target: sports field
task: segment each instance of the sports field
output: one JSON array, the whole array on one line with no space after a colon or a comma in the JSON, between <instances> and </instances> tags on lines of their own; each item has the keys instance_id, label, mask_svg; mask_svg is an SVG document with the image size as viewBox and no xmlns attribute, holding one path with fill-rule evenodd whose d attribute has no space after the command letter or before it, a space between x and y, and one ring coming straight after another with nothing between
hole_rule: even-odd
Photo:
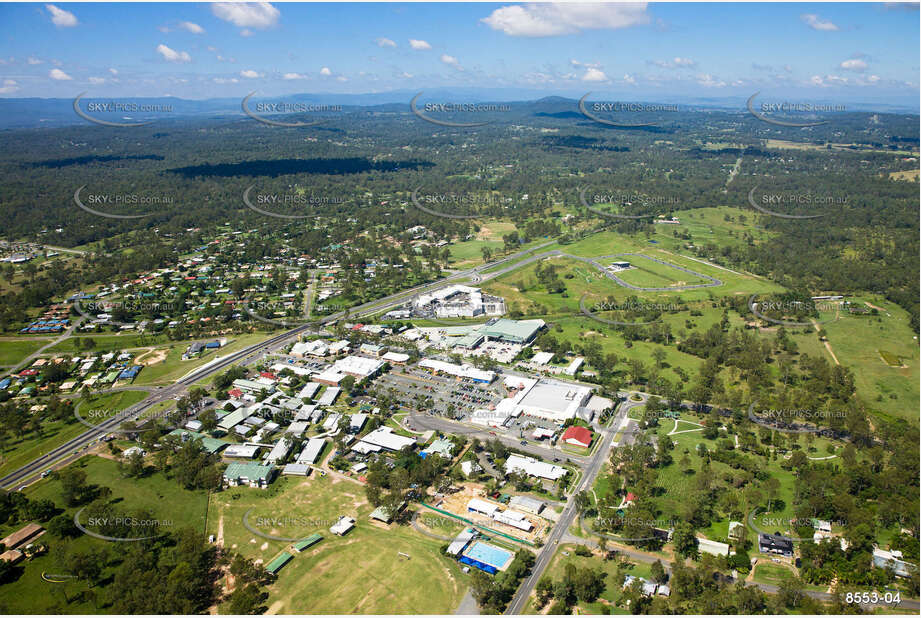
<instances>
[{"instance_id":1,"label":"sports field","mask_svg":"<svg viewBox=\"0 0 921 618\"><path fill-rule=\"evenodd\" d=\"M384 525L369 519L372 506L367 502L362 484L329 475L323 478L315 472L309 477L281 477L266 491L249 488L234 488L213 495L209 512L209 529L225 546L266 564L292 544L288 541L276 540L255 534L243 526L243 517L248 512L247 521L252 528L270 537L301 538L313 533L322 534L323 540L292 560L279 572L277 581L269 587L269 613L345 614L352 613L386 614L425 613L453 613L467 589L467 575L462 573L457 563L440 554L440 547L445 541L427 536L408 525ZM340 538L328 529L341 514L356 519L356 527ZM434 532L446 534L436 526Z\"/></svg>"}]
</instances>

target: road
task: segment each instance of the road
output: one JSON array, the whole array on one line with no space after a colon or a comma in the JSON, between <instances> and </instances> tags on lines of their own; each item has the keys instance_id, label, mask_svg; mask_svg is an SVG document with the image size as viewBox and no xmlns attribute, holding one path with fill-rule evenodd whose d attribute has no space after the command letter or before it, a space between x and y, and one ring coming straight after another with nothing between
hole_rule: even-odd
<instances>
[{"instance_id":1,"label":"road","mask_svg":"<svg viewBox=\"0 0 921 618\"><path fill-rule=\"evenodd\" d=\"M414 295L439 288L451 281L460 280L476 275L480 269L494 267L514 260L555 242L550 241L479 267L453 273L447 277L384 297L325 317L314 323L306 323L236 352L191 372L172 385L157 390L143 401L127 409L124 414L101 423L0 479L0 488L13 489L38 481L43 470L68 464L81 456L92 442L111 432L124 422L137 418L148 408L182 395L188 387L234 364L248 364L283 347L302 334L321 329L324 325L346 317L357 317L376 314L405 303ZM81 320L76 320L67 331L44 346L43 350L63 340L77 327ZM517 263L489 274L491 278L518 267ZM28 358L36 357L40 350Z\"/></svg>"},{"instance_id":2,"label":"road","mask_svg":"<svg viewBox=\"0 0 921 618\"><path fill-rule=\"evenodd\" d=\"M579 514L572 494L567 504L537 557L530 574L521 585L506 610L506 614L522 614L528 599L553 557L559 543ZM622 402L612 420L602 433L602 443L584 469L582 478L579 485L573 493L590 490L608 458L617 429L632 407L642 405L644 402L633 402L628 399Z\"/></svg>"}]
</instances>

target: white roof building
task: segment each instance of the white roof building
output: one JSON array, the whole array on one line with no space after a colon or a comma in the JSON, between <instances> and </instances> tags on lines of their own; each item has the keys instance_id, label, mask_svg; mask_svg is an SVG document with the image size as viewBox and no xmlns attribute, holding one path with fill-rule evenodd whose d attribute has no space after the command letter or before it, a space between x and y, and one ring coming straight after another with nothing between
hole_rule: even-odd
<instances>
[{"instance_id":1,"label":"white roof building","mask_svg":"<svg viewBox=\"0 0 921 618\"><path fill-rule=\"evenodd\" d=\"M344 535L354 527L355 521L352 517L340 516L336 524L331 527L330 531L340 536Z\"/></svg>"},{"instance_id":2,"label":"white roof building","mask_svg":"<svg viewBox=\"0 0 921 618\"><path fill-rule=\"evenodd\" d=\"M491 383L495 378L495 373L491 371L480 370L468 365L460 365L432 359L423 359L418 366L434 371L447 374L453 376L485 383Z\"/></svg>"},{"instance_id":3,"label":"white roof building","mask_svg":"<svg viewBox=\"0 0 921 618\"><path fill-rule=\"evenodd\" d=\"M499 506L493 503L477 498L472 498L467 504L468 511L471 511L487 515L491 517L499 510Z\"/></svg>"},{"instance_id":4,"label":"white roof building","mask_svg":"<svg viewBox=\"0 0 921 618\"><path fill-rule=\"evenodd\" d=\"M539 352L532 357L531 362L536 365L544 365L550 363L554 355L552 352Z\"/></svg>"},{"instance_id":5,"label":"white roof building","mask_svg":"<svg viewBox=\"0 0 921 618\"><path fill-rule=\"evenodd\" d=\"M310 438L300 454L298 455L296 464L315 464L321 453L325 445L325 440L321 438Z\"/></svg>"},{"instance_id":6,"label":"white roof building","mask_svg":"<svg viewBox=\"0 0 921 618\"><path fill-rule=\"evenodd\" d=\"M363 437L360 442L392 451L398 451L407 446L413 445L416 443L415 439L402 436L393 432L392 428L385 426L379 428Z\"/></svg>"},{"instance_id":7,"label":"white roof building","mask_svg":"<svg viewBox=\"0 0 921 618\"><path fill-rule=\"evenodd\" d=\"M223 457L248 458L253 458L260 448L258 445L244 444L230 444L223 452Z\"/></svg>"},{"instance_id":8,"label":"white roof building","mask_svg":"<svg viewBox=\"0 0 921 618\"><path fill-rule=\"evenodd\" d=\"M516 472L521 472L531 476L552 480L557 480L566 474L565 468L544 462L528 457L513 454L508 457L505 464L505 469L507 473Z\"/></svg>"}]
</instances>

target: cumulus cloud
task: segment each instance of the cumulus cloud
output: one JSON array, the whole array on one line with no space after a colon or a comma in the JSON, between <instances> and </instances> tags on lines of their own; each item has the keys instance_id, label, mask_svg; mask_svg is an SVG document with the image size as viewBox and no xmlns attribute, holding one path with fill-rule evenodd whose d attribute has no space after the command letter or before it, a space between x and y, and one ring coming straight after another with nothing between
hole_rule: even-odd
<instances>
[{"instance_id":1,"label":"cumulus cloud","mask_svg":"<svg viewBox=\"0 0 921 618\"><path fill-rule=\"evenodd\" d=\"M227 84L229 83L234 84L240 81L236 78L221 78L215 77L217 78L213 78L213 81L218 84Z\"/></svg>"},{"instance_id":2,"label":"cumulus cloud","mask_svg":"<svg viewBox=\"0 0 921 618\"><path fill-rule=\"evenodd\" d=\"M47 11L51 14L51 20L54 25L58 27L73 27L77 26L79 22L73 13L59 8L52 4L46 4L45 7Z\"/></svg>"},{"instance_id":3,"label":"cumulus cloud","mask_svg":"<svg viewBox=\"0 0 921 618\"><path fill-rule=\"evenodd\" d=\"M459 63L459 61L454 57L446 54L442 54L440 58L441 62L454 68L458 70L463 70Z\"/></svg>"},{"instance_id":4,"label":"cumulus cloud","mask_svg":"<svg viewBox=\"0 0 921 618\"><path fill-rule=\"evenodd\" d=\"M36 65L43 64L43 61L39 59L30 56L30 57L27 58L27 63L30 65Z\"/></svg>"},{"instance_id":5,"label":"cumulus cloud","mask_svg":"<svg viewBox=\"0 0 921 618\"><path fill-rule=\"evenodd\" d=\"M186 51L176 51L163 44L159 44L156 49L156 52L160 54L166 61L180 63L191 62L191 57Z\"/></svg>"},{"instance_id":6,"label":"cumulus cloud","mask_svg":"<svg viewBox=\"0 0 921 618\"><path fill-rule=\"evenodd\" d=\"M118 75L118 70L114 68L108 68L109 72L113 75Z\"/></svg>"},{"instance_id":7,"label":"cumulus cloud","mask_svg":"<svg viewBox=\"0 0 921 618\"><path fill-rule=\"evenodd\" d=\"M634 84L637 82L636 81L635 77L629 74L624 74L623 79L624 82L630 84Z\"/></svg>"},{"instance_id":8,"label":"cumulus cloud","mask_svg":"<svg viewBox=\"0 0 921 618\"><path fill-rule=\"evenodd\" d=\"M588 68L584 75L581 78L582 81L587 82L601 82L608 81L608 78L605 73L601 70L597 68L591 67L593 68Z\"/></svg>"},{"instance_id":9,"label":"cumulus cloud","mask_svg":"<svg viewBox=\"0 0 921 618\"><path fill-rule=\"evenodd\" d=\"M862 72L868 68L868 64L864 61L860 59L850 59L845 61L844 61L839 65L842 69L850 71L858 72Z\"/></svg>"},{"instance_id":10,"label":"cumulus cloud","mask_svg":"<svg viewBox=\"0 0 921 618\"><path fill-rule=\"evenodd\" d=\"M307 79L307 76L299 73L292 72L290 73L286 73L282 76L284 80L296 80Z\"/></svg>"},{"instance_id":11,"label":"cumulus cloud","mask_svg":"<svg viewBox=\"0 0 921 618\"><path fill-rule=\"evenodd\" d=\"M97 77L89 77L89 82L94 85L100 85L105 83L105 78Z\"/></svg>"},{"instance_id":12,"label":"cumulus cloud","mask_svg":"<svg viewBox=\"0 0 921 618\"><path fill-rule=\"evenodd\" d=\"M202 34L205 32L203 28L197 24L192 22L184 21L178 24L179 28L191 33L196 34Z\"/></svg>"},{"instance_id":13,"label":"cumulus cloud","mask_svg":"<svg viewBox=\"0 0 921 618\"><path fill-rule=\"evenodd\" d=\"M378 37L380 38L375 39L375 43L382 48L394 48L398 45L392 40L388 38L382 37Z\"/></svg>"},{"instance_id":14,"label":"cumulus cloud","mask_svg":"<svg viewBox=\"0 0 921 618\"><path fill-rule=\"evenodd\" d=\"M324 76L331 76L332 74L331 70L327 67L322 67L320 71L320 74Z\"/></svg>"},{"instance_id":15,"label":"cumulus cloud","mask_svg":"<svg viewBox=\"0 0 921 618\"><path fill-rule=\"evenodd\" d=\"M15 80L11 79L4 79L0 88L0 94L10 94L15 92L19 90L18 84Z\"/></svg>"},{"instance_id":16,"label":"cumulus cloud","mask_svg":"<svg viewBox=\"0 0 921 618\"><path fill-rule=\"evenodd\" d=\"M431 45L427 41L423 40L410 39L409 42L411 48L415 50L431 50Z\"/></svg>"},{"instance_id":17,"label":"cumulus cloud","mask_svg":"<svg viewBox=\"0 0 921 618\"><path fill-rule=\"evenodd\" d=\"M263 75L253 70L240 70L240 76L249 79L253 79L261 77Z\"/></svg>"},{"instance_id":18,"label":"cumulus cloud","mask_svg":"<svg viewBox=\"0 0 921 618\"><path fill-rule=\"evenodd\" d=\"M59 81L67 81L72 80L72 77L67 74L63 71L59 69L55 68L49 72L49 77L54 80Z\"/></svg>"},{"instance_id":19,"label":"cumulus cloud","mask_svg":"<svg viewBox=\"0 0 921 618\"><path fill-rule=\"evenodd\" d=\"M697 83L705 87L722 87L726 86L726 82L723 81L712 75L708 74L701 74L697 76Z\"/></svg>"},{"instance_id":20,"label":"cumulus cloud","mask_svg":"<svg viewBox=\"0 0 921 618\"><path fill-rule=\"evenodd\" d=\"M242 28L266 29L276 25L280 16L280 12L268 2L244 3L219 2L211 5L212 13L218 18Z\"/></svg>"},{"instance_id":21,"label":"cumulus cloud","mask_svg":"<svg viewBox=\"0 0 921 618\"><path fill-rule=\"evenodd\" d=\"M802 14L801 19L806 25L815 30L820 31L838 31L839 29L837 25L830 21L822 21L817 14Z\"/></svg>"},{"instance_id":22,"label":"cumulus cloud","mask_svg":"<svg viewBox=\"0 0 921 618\"><path fill-rule=\"evenodd\" d=\"M558 36L578 33L584 30L603 29L617 29L649 23L650 19L646 12L646 3L634 3L628 4L606 3L590 4L586 3L540 4L534 4L505 6L495 10L487 17L480 20L493 29L501 31L510 36L535 37Z\"/></svg>"}]
</instances>

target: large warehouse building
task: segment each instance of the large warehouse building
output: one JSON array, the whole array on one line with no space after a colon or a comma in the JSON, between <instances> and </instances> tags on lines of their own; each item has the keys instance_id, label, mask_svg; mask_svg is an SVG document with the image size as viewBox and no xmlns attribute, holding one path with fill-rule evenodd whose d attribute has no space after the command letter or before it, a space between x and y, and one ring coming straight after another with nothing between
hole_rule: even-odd
<instances>
[{"instance_id":1,"label":"large warehouse building","mask_svg":"<svg viewBox=\"0 0 921 618\"><path fill-rule=\"evenodd\" d=\"M433 316L441 318L460 317L473 317L481 315L502 315L506 313L506 309L504 299L485 294L478 288L461 285L452 285L429 293L420 295L413 300L412 305L414 313L421 317L429 317Z\"/></svg>"}]
</instances>

